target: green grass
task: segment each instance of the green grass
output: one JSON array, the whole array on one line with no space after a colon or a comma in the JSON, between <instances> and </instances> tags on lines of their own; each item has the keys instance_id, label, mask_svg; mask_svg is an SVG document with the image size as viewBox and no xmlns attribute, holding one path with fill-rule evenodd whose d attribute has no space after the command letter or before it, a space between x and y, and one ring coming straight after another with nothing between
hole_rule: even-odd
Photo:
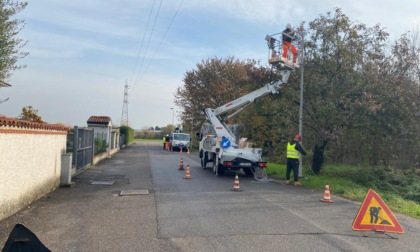
<instances>
[{"instance_id":1,"label":"green grass","mask_svg":"<svg viewBox=\"0 0 420 252\"><path fill-rule=\"evenodd\" d=\"M396 212L420 219L420 204L410 200L405 199L398 193L390 192L375 188L378 182L370 181L368 172L360 167L341 165L325 165L322 169L320 175L314 175L310 169L304 165L302 173L303 177L299 181L306 187L319 190L321 194L325 189L326 183L329 183L330 191L332 195L338 195L345 198L361 202L363 201L369 189L375 190L381 197L392 211ZM286 164L267 163L267 173L271 176L278 179L285 179L286 168ZM416 178L420 180L417 176Z\"/></svg>"}]
</instances>

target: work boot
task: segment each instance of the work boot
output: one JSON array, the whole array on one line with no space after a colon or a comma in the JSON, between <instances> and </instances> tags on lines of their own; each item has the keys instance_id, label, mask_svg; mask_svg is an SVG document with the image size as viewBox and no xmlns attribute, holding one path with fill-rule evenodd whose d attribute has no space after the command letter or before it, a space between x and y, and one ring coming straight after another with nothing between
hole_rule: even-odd
<instances>
[{"instance_id":1,"label":"work boot","mask_svg":"<svg viewBox=\"0 0 420 252\"><path fill-rule=\"evenodd\" d=\"M291 181L290 180L286 180L286 185L290 185L291 183Z\"/></svg>"},{"instance_id":2,"label":"work boot","mask_svg":"<svg viewBox=\"0 0 420 252\"><path fill-rule=\"evenodd\" d=\"M301 186L302 184L298 181L297 181L293 184L296 186Z\"/></svg>"}]
</instances>

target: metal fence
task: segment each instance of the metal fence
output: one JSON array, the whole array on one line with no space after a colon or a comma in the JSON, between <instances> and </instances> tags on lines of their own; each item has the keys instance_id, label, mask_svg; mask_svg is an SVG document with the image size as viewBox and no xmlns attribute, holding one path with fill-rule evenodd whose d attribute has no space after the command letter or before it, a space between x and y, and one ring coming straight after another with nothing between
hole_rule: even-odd
<instances>
[{"instance_id":1,"label":"metal fence","mask_svg":"<svg viewBox=\"0 0 420 252\"><path fill-rule=\"evenodd\" d=\"M72 163L76 168L77 171L87 166L92 164L94 155L94 130L91 128L80 128L76 125L72 133L68 134L67 145L67 152L73 152L73 159Z\"/></svg>"}]
</instances>

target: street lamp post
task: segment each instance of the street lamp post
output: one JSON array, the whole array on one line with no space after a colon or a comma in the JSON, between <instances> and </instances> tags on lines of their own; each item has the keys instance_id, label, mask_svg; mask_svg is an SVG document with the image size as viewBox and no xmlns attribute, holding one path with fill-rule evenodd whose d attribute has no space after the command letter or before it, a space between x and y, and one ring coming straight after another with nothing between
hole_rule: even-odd
<instances>
[{"instance_id":1,"label":"street lamp post","mask_svg":"<svg viewBox=\"0 0 420 252\"><path fill-rule=\"evenodd\" d=\"M300 78L300 97L299 116L299 134L302 135L303 114L303 92L304 70L304 64L305 66L304 59L304 33L301 39L301 49L300 47L301 52L300 61L301 59ZM301 177L302 177L302 155L299 155L299 163L298 176Z\"/></svg>"},{"instance_id":2,"label":"street lamp post","mask_svg":"<svg viewBox=\"0 0 420 252\"><path fill-rule=\"evenodd\" d=\"M191 118L191 127L190 142L190 148L192 148L193 144L193 136L192 138L193 134L193 130L194 120L195 119Z\"/></svg>"}]
</instances>

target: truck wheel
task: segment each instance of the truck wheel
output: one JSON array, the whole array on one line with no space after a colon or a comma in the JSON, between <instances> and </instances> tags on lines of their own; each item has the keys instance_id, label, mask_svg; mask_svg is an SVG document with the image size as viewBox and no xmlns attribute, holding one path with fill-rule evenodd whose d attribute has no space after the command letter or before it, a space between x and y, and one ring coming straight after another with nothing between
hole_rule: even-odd
<instances>
[{"instance_id":1,"label":"truck wheel","mask_svg":"<svg viewBox=\"0 0 420 252\"><path fill-rule=\"evenodd\" d=\"M203 169L207 167L206 166L208 162L208 160L207 153L204 153L202 158L201 159L201 165Z\"/></svg>"},{"instance_id":2,"label":"truck wheel","mask_svg":"<svg viewBox=\"0 0 420 252\"><path fill-rule=\"evenodd\" d=\"M248 176L253 176L254 173L253 172L251 168L243 168L244 173Z\"/></svg>"},{"instance_id":3,"label":"truck wheel","mask_svg":"<svg viewBox=\"0 0 420 252\"><path fill-rule=\"evenodd\" d=\"M225 168L222 164L219 164L218 167L218 175L223 175L224 174L226 169Z\"/></svg>"},{"instance_id":4,"label":"truck wheel","mask_svg":"<svg viewBox=\"0 0 420 252\"><path fill-rule=\"evenodd\" d=\"M213 167L212 165L214 175L216 175L216 162L213 162Z\"/></svg>"},{"instance_id":5,"label":"truck wheel","mask_svg":"<svg viewBox=\"0 0 420 252\"><path fill-rule=\"evenodd\" d=\"M217 174L218 175L223 175L225 171L225 167L223 165L219 164L218 164L217 168L216 167L216 165L214 161L213 164L213 173L216 175ZM217 173L216 173L216 168L217 169L217 171Z\"/></svg>"},{"instance_id":6,"label":"truck wheel","mask_svg":"<svg viewBox=\"0 0 420 252\"><path fill-rule=\"evenodd\" d=\"M205 168L204 157L201 157L200 162L201 160L201 167L204 169Z\"/></svg>"}]
</instances>

